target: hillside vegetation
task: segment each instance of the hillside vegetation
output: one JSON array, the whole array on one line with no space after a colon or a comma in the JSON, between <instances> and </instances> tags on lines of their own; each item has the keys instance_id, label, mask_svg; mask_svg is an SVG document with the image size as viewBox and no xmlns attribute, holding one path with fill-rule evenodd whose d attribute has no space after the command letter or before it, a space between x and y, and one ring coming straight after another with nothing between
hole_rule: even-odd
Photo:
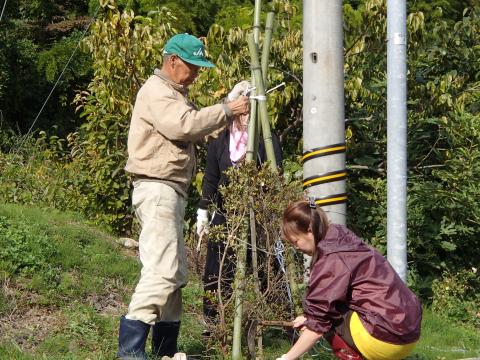
<instances>
[{"instance_id":1,"label":"hillside vegetation","mask_svg":"<svg viewBox=\"0 0 480 360\"><path fill-rule=\"evenodd\" d=\"M135 251L126 250L115 242L117 236L137 237L139 228L131 207L131 177L123 170L126 160L126 139L135 96L142 83L161 64L164 42L173 34L185 31L202 36L216 68L202 71L189 93L199 108L219 102L237 82L251 77L246 40L252 28L253 1L247 0L133 0L10 0L5 3L0 29L0 276L2 287L0 294L0 358L113 358L116 345L116 320L127 304L140 269ZM408 53L408 284L420 297L426 308L425 335L416 352L421 359L455 359L478 355L478 332L480 328L480 246L480 185L480 4L475 0L408 0ZM386 250L387 135L386 130L386 0L344 0L345 111L347 152L348 226L384 254ZM272 128L281 138L284 161L281 182L285 192L297 186L303 175L300 160L302 152L302 0L262 1L262 27L268 10L276 13L267 79L268 89L285 81L285 87L268 95L268 109ZM198 265L187 288L182 345L193 354L228 354L228 335L222 345L199 338L199 299L202 293L196 276ZM192 239L194 219L205 165L205 146L198 146L199 158L187 207L185 238ZM278 219L280 202L258 203L274 217L259 223L272 231ZM288 344L274 330L266 335L266 355ZM237 196L243 196L245 189L236 188Z\"/></svg>"}]
</instances>

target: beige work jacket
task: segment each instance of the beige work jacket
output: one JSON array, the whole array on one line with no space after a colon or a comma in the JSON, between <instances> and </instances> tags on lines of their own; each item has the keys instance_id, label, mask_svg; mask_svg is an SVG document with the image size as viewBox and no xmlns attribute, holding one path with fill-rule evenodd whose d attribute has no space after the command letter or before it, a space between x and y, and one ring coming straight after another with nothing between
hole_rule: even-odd
<instances>
[{"instance_id":1,"label":"beige work jacket","mask_svg":"<svg viewBox=\"0 0 480 360\"><path fill-rule=\"evenodd\" d=\"M219 104L199 109L188 99L186 89L164 77L158 69L139 90L134 107L128 137L128 158L125 170L139 178L148 178L164 182L172 186L185 197L195 169L195 143L204 139L208 135L225 126L227 119L225 105Z\"/></svg>"}]
</instances>

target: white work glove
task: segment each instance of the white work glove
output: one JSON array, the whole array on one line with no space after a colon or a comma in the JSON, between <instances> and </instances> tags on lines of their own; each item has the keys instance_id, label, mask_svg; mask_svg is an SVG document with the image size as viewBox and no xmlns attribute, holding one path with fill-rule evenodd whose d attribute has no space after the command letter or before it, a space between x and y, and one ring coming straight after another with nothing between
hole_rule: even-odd
<instances>
[{"instance_id":1,"label":"white work glove","mask_svg":"<svg viewBox=\"0 0 480 360\"><path fill-rule=\"evenodd\" d=\"M200 207L197 211L196 230L197 235L200 236L202 232L207 231L208 223L208 210L200 209Z\"/></svg>"},{"instance_id":2,"label":"white work glove","mask_svg":"<svg viewBox=\"0 0 480 360\"><path fill-rule=\"evenodd\" d=\"M175 360L187 360L187 357L185 353L175 353L172 359Z\"/></svg>"},{"instance_id":3,"label":"white work glove","mask_svg":"<svg viewBox=\"0 0 480 360\"><path fill-rule=\"evenodd\" d=\"M235 85L233 89L230 92L227 97L228 101L233 101L240 97L244 91L245 91L251 87L251 86L249 82L250 81L244 80Z\"/></svg>"},{"instance_id":4,"label":"white work glove","mask_svg":"<svg viewBox=\"0 0 480 360\"><path fill-rule=\"evenodd\" d=\"M282 355L282 356L276 359L277 360L286 360L285 354Z\"/></svg>"}]
</instances>

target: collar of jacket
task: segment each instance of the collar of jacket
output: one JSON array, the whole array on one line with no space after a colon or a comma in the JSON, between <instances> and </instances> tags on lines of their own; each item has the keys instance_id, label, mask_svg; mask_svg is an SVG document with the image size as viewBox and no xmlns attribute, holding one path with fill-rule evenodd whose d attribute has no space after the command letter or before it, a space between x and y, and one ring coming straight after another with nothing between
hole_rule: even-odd
<instances>
[{"instance_id":1,"label":"collar of jacket","mask_svg":"<svg viewBox=\"0 0 480 360\"><path fill-rule=\"evenodd\" d=\"M187 94L188 96L188 89L182 85L176 83L172 80L159 69L157 67L154 71L154 75L158 76L161 79L173 87L173 88L181 93L186 96Z\"/></svg>"},{"instance_id":2,"label":"collar of jacket","mask_svg":"<svg viewBox=\"0 0 480 360\"><path fill-rule=\"evenodd\" d=\"M326 233L325 238L318 243L317 248L323 255L327 255L332 253L345 252L357 252L370 251L370 248L357 236L351 231L347 228L341 225L337 224L330 224Z\"/></svg>"}]
</instances>

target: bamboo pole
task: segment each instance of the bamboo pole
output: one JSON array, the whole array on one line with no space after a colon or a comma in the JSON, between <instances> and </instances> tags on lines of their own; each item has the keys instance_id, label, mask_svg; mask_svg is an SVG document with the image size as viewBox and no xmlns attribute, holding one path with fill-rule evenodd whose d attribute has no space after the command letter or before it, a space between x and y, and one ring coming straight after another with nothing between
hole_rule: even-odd
<instances>
[{"instance_id":1,"label":"bamboo pole","mask_svg":"<svg viewBox=\"0 0 480 360\"><path fill-rule=\"evenodd\" d=\"M287 247L285 252L286 256L285 260L287 264L286 269L287 267L287 277L289 281L290 288L295 316L300 316L303 312L298 285L296 279L296 270L294 258L294 251L291 247Z\"/></svg>"},{"instance_id":2,"label":"bamboo pole","mask_svg":"<svg viewBox=\"0 0 480 360\"><path fill-rule=\"evenodd\" d=\"M243 296L245 285L245 271L246 257L248 242L248 235L246 231L241 236L242 242L237 253L237 262L235 278L235 303L232 348L232 360L242 360L241 344L243 308ZM248 135L246 157L246 162L256 161L256 155L259 147L254 145L258 143L257 120L257 103L253 98L250 102L250 113L248 129ZM258 44L260 31L260 22L261 0L255 0L254 22L253 31L256 43ZM250 199L249 220L250 220L252 248L256 248L256 240L255 219L253 211L253 199ZM252 86L256 86L254 74L252 70ZM251 95L257 95L254 90Z\"/></svg>"},{"instance_id":3,"label":"bamboo pole","mask_svg":"<svg viewBox=\"0 0 480 360\"><path fill-rule=\"evenodd\" d=\"M248 127L247 131L248 135L247 140L246 161L248 162L256 159L256 155L258 151L258 148L255 148L256 138L258 138L257 129L257 106L256 102L253 98L250 102L250 110ZM253 90L251 95L255 96L255 92ZM253 81L251 81L253 87L255 86Z\"/></svg>"},{"instance_id":4,"label":"bamboo pole","mask_svg":"<svg viewBox=\"0 0 480 360\"><path fill-rule=\"evenodd\" d=\"M248 129L247 149L246 154L246 161L255 160L258 152L258 139L259 137L257 117L257 102L252 98L250 101L250 113ZM254 21L253 30L255 43L258 45L260 32L260 22L261 0L255 0ZM251 76L251 85L255 88L255 79L254 74L252 69ZM255 96L257 91L253 90L251 95Z\"/></svg>"},{"instance_id":5,"label":"bamboo pole","mask_svg":"<svg viewBox=\"0 0 480 360\"><path fill-rule=\"evenodd\" d=\"M268 64L270 52L271 42L273 28L273 24L275 13L271 12L267 14L265 30L265 35L262 50L261 64L262 70L262 75L264 82L264 88L267 84ZM262 133L261 122L257 121L256 124L256 131L254 143L254 154L258 154L259 142ZM257 104L255 100L255 109L257 109ZM252 70L252 79L254 79L253 72ZM258 41L256 41L257 47L258 45ZM258 113L258 111L255 112Z\"/></svg>"},{"instance_id":6,"label":"bamboo pole","mask_svg":"<svg viewBox=\"0 0 480 360\"><path fill-rule=\"evenodd\" d=\"M232 360L242 360L241 344L243 307L243 299L245 284L245 276L246 260L248 233L247 229L248 227L248 219L245 217L240 230L240 238L242 241L237 252L237 261L235 277L235 300L234 319L232 341Z\"/></svg>"},{"instance_id":7,"label":"bamboo pole","mask_svg":"<svg viewBox=\"0 0 480 360\"><path fill-rule=\"evenodd\" d=\"M272 36L274 19L275 15L273 12L269 12L267 15L264 40L262 49L261 64L263 80L264 87L268 87L267 76L268 66L270 54L270 51Z\"/></svg>"},{"instance_id":8,"label":"bamboo pole","mask_svg":"<svg viewBox=\"0 0 480 360\"><path fill-rule=\"evenodd\" d=\"M254 17L254 21L253 30L255 43L259 43L260 30L261 20L260 21L261 13L261 7L262 1L260 0L255 0Z\"/></svg>"},{"instance_id":9,"label":"bamboo pole","mask_svg":"<svg viewBox=\"0 0 480 360\"><path fill-rule=\"evenodd\" d=\"M273 145L268 113L264 84L258 55L258 48L254 41L254 36L251 32L247 37L251 59L252 68L254 75L255 82L257 90L257 97L263 136L267 157L270 163L270 166L273 172L277 173L278 172Z\"/></svg>"},{"instance_id":10,"label":"bamboo pole","mask_svg":"<svg viewBox=\"0 0 480 360\"><path fill-rule=\"evenodd\" d=\"M252 264L254 281L255 285L255 289L256 293L260 296L260 292L258 270L258 260L256 230L255 217L253 211L253 200L254 199L250 198L250 202L252 206L250 214L250 222L252 250ZM270 49L272 34L274 16L274 12L270 12L267 16L265 38L263 43L262 54L262 73L264 81L265 82L267 78L268 63L269 59ZM254 154L258 153L259 128L260 127L256 126Z\"/></svg>"}]
</instances>

